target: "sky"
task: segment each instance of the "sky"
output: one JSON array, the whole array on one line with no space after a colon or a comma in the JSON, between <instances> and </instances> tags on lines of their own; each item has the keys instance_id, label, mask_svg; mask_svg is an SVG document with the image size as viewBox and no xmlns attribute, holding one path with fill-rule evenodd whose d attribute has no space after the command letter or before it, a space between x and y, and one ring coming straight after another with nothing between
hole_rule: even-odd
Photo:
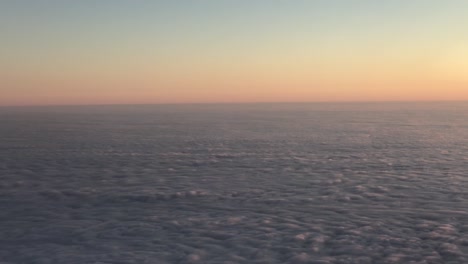
<instances>
[{"instance_id":1,"label":"sky","mask_svg":"<svg viewBox=\"0 0 468 264\"><path fill-rule=\"evenodd\" d=\"M241 0L153 0L79 0L0 0L0 105L129 104L178 103L356 101L419 101L468 100L468 1L462 0Z\"/></svg>"}]
</instances>

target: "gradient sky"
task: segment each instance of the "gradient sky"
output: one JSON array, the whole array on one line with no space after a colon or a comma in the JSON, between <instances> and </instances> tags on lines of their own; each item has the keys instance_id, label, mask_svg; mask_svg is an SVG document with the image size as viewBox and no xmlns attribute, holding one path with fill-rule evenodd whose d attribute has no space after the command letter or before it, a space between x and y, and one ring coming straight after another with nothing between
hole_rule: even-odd
<instances>
[{"instance_id":1,"label":"gradient sky","mask_svg":"<svg viewBox=\"0 0 468 264\"><path fill-rule=\"evenodd\" d=\"M147 0L92 0L6 0L0 2L0 105L99 104L128 103L169 103L303 101L357 101L468 100L468 0L269 0L197 0Z\"/></svg>"}]
</instances>

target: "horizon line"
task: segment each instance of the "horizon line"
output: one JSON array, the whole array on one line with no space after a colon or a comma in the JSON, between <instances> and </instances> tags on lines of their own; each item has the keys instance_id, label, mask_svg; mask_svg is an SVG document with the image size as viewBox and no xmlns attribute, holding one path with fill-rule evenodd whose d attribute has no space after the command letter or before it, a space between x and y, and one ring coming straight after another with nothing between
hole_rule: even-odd
<instances>
[{"instance_id":1,"label":"horizon line","mask_svg":"<svg viewBox=\"0 0 468 264\"><path fill-rule=\"evenodd\" d=\"M376 103L424 103L468 103L468 100L463 99L461 100L371 100L373 101L367 100L349 100L329 101L269 101L247 102L243 101L235 102L181 102L159 103L105 103L75 104L32 104L0 105L0 108L5 108L50 107L74 107L97 106L153 106L158 105L162 106L181 105L241 105L264 104L334 104L352 104L367 103L371 104Z\"/></svg>"}]
</instances>

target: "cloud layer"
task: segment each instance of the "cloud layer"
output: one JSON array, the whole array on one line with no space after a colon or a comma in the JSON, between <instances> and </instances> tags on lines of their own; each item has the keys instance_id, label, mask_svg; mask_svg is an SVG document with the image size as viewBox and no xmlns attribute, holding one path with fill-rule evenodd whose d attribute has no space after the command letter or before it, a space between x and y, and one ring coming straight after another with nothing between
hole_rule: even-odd
<instances>
[{"instance_id":1,"label":"cloud layer","mask_svg":"<svg viewBox=\"0 0 468 264\"><path fill-rule=\"evenodd\" d=\"M468 261L468 225L466 163L466 122L460 112L466 104L457 108L430 104L425 106L308 105L112 107L76 108L1 109L0 173L3 177L0 186L0 260L5 263L315 263L464 263Z\"/></svg>"}]
</instances>

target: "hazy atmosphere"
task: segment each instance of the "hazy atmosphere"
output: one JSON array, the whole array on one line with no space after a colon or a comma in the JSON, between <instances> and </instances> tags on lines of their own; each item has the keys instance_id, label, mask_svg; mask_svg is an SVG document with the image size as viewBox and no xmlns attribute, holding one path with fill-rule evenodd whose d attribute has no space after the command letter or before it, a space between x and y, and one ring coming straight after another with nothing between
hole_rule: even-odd
<instances>
[{"instance_id":1,"label":"hazy atmosphere","mask_svg":"<svg viewBox=\"0 0 468 264\"><path fill-rule=\"evenodd\" d=\"M468 264L468 0L269 0L172 0L168 1L118 0L0 0L0 264L407 264Z\"/></svg>"},{"instance_id":2,"label":"hazy atmosphere","mask_svg":"<svg viewBox=\"0 0 468 264\"><path fill-rule=\"evenodd\" d=\"M0 2L0 30L2 37L0 52L0 105L179 103L232 102L351 101L371 101L468 100L468 66L468 2L463 0L442 1L438 0L402 0L380 1L369 0L265 1L260 0L220 1L88 1L55 0L37 1L16 0Z\"/></svg>"}]
</instances>

